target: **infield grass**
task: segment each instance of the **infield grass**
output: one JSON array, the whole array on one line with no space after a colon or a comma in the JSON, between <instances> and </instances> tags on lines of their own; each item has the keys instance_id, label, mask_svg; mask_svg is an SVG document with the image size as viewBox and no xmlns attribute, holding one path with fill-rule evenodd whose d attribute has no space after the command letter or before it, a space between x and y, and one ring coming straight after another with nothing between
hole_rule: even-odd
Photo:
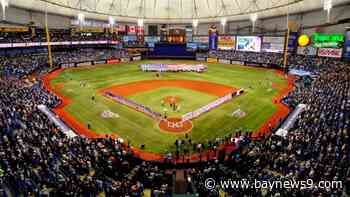
<instances>
[{"instance_id":1,"label":"infield grass","mask_svg":"<svg viewBox=\"0 0 350 197\"><path fill-rule=\"evenodd\" d=\"M189 112L193 111L213 101L219 97L193 90L189 89L181 88L169 87L167 88L163 87L159 88L149 91L143 92L133 95L127 97L132 100L138 103L141 103L146 106L152 106L152 110L162 113L162 114L167 113L167 117L180 117L185 114ZM176 105L180 106L179 110L174 111L170 106L170 105L166 103L162 104L161 101L168 96L175 96L180 98L180 102Z\"/></svg>"},{"instance_id":2,"label":"infield grass","mask_svg":"<svg viewBox=\"0 0 350 197\"><path fill-rule=\"evenodd\" d=\"M154 73L140 71L138 66L143 63L180 63L195 64L199 62L193 61L165 60L149 60L113 65L106 65L89 68L67 69L50 82L53 87L61 82L65 85L59 91L71 99L72 103L64 109L83 124L91 123L91 129L97 133L114 133L130 141L131 145L138 147L142 144L146 144L146 150L159 153L163 153L173 148L175 140L185 136L163 132L159 129L157 123L152 119L143 114L111 100L100 94L98 90L116 85L145 80L152 80L156 78ZM162 73L160 78L166 80L175 79L202 80L245 89L246 93L193 120L194 126L189 134L194 142L206 142L206 140L214 139L219 136L225 136L233 133L240 129L255 131L276 111L276 107L272 102L273 97L278 91L272 87L272 83L284 88L288 82L274 71L233 65L205 63L208 67L208 71L204 73ZM181 108L184 112L210 102L215 96L184 89L177 88L175 95L184 98ZM158 91L151 91L133 95L129 97L155 109L160 108L160 100L165 96L172 96L161 87ZM101 112L109 110L119 115L121 117L108 119L101 117ZM246 112L246 116L242 118L232 117L232 112L238 109ZM96 98L95 103L90 99L94 94ZM85 82L87 87L81 87L81 82Z\"/></svg>"}]
</instances>

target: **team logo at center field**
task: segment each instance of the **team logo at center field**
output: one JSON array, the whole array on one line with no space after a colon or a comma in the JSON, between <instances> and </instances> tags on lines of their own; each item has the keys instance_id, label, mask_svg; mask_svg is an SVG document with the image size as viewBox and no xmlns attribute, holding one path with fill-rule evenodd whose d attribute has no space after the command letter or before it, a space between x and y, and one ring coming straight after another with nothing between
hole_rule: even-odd
<instances>
[{"instance_id":1,"label":"team logo at center field","mask_svg":"<svg viewBox=\"0 0 350 197\"><path fill-rule=\"evenodd\" d=\"M103 95L121 104L125 105L134 110L141 112L157 121L159 123L159 127L163 130L171 132L186 132L191 130L193 126L191 120L198 117L207 112L229 101L243 93L243 89L238 89L228 86L205 81L183 80L148 80L144 81L141 81L125 84L115 86L102 90ZM217 96L217 99L199 108L185 114L180 117L168 117L160 112L155 111L149 106L144 105L127 98L127 96L146 91L159 88L161 87L178 87L186 89L189 89ZM176 110L176 102L170 103ZM168 98L170 102L173 99ZM174 102L177 99L173 98Z\"/></svg>"}]
</instances>

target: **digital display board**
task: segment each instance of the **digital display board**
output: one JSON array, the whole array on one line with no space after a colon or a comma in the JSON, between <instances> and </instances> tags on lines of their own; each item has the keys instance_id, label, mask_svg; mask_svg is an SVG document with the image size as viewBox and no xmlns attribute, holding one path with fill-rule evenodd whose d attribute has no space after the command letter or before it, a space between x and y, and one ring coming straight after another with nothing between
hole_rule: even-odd
<instances>
[{"instance_id":1,"label":"digital display board","mask_svg":"<svg viewBox=\"0 0 350 197\"><path fill-rule=\"evenodd\" d=\"M218 49L223 50L234 50L235 48L235 36L219 36L218 39Z\"/></svg>"},{"instance_id":2,"label":"digital display board","mask_svg":"<svg viewBox=\"0 0 350 197\"><path fill-rule=\"evenodd\" d=\"M186 48L193 51L197 50L198 46L198 44L197 43L189 42L188 42L186 46Z\"/></svg>"},{"instance_id":3,"label":"digital display board","mask_svg":"<svg viewBox=\"0 0 350 197\"><path fill-rule=\"evenodd\" d=\"M285 38L283 37L263 37L262 42L261 48L263 52L267 52L282 53L284 49L284 44Z\"/></svg>"},{"instance_id":4,"label":"digital display board","mask_svg":"<svg viewBox=\"0 0 350 197\"><path fill-rule=\"evenodd\" d=\"M245 51L260 52L261 48L261 37L253 36L237 36L236 47L237 50L241 51Z\"/></svg>"}]
</instances>

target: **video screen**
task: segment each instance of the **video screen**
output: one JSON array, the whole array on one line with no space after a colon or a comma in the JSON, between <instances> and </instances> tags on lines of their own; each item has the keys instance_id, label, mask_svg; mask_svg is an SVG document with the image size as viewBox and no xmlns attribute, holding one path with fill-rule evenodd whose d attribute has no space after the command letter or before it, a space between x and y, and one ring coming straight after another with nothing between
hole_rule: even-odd
<instances>
[{"instance_id":1,"label":"video screen","mask_svg":"<svg viewBox=\"0 0 350 197\"><path fill-rule=\"evenodd\" d=\"M236 49L240 51L245 51L260 52L261 48L261 37L253 36L238 36L237 39L237 44Z\"/></svg>"},{"instance_id":2,"label":"video screen","mask_svg":"<svg viewBox=\"0 0 350 197\"><path fill-rule=\"evenodd\" d=\"M263 37L262 44L262 50L263 52L267 52L282 53L284 49L284 37Z\"/></svg>"}]
</instances>

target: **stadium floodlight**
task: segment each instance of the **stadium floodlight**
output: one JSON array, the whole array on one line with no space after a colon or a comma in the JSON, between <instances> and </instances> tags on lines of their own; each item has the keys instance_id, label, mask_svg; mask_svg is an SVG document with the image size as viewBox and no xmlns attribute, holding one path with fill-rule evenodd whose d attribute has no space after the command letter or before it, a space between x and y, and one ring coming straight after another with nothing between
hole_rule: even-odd
<instances>
[{"instance_id":1,"label":"stadium floodlight","mask_svg":"<svg viewBox=\"0 0 350 197\"><path fill-rule=\"evenodd\" d=\"M330 22L330 12L333 6L332 1L333 0L324 0L323 5L324 10L328 11L327 12L327 22Z\"/></svg>"},{"instance_id":2,"label":"stadium floodlight","mask_svg":"<svg viewBox=\"0 0 350 197\"><path fill-rule=\"evenodd\" d=\"M331 9L332 9L333 5L332 4L332 0L324 0L323 6L324 10L328 10L327 11Z\"/></svg>"},{"instance_id":3,"label":"stadium floodlight","mask_svg":"<svg viewBox=\"0 0 350 197\"><path fill-rule=\"evenodd\" d=\"M6 9L9 5L9 0L0 0L0 3L2 7L3 16L3 20L5 20L6 17L5 12L6 14Z\"/></svg>"},{"instance_id":4,"label":"stadium floodlight","mask_svg":"<svg viewBox=\"0 0 350 197\"><path fill-rule=\"evenodd\" d=\"M252 30L254 33L255 29L255 24L257 20L258 16L257 13L254 13L250 15L250 19L252 23Z\"/></svg>"},{"instance_id":5,"label":"stadium floodlight","mask_svg":"<svg viewBox=\"0 0 350 197\"><path fill-rule=\"evenodd\" d=\"M141 27L145 24L144 23L143 19L138 19L137 22L138 26Z\"/></svg>"},{"instance_id":6,"label":"stadium floodlight","mask_svg":"<svg viewBox=\"0 0 350 197\"><path fill-rule=\"evenodd\" d=\"M221 24L223 28L223 32L225 35L225 28L227 20L226 18L221 18Z\"/></svg>"},{"instance_id":7,"label":"stadium floodlight","mask_svg":"<svg viewBox=\"0 0 350 197\"><path fill-rule=\"evenodd\" d=\"M198 20L196 19L194 19L192 23L194 28L196 28L198 25Z\"/></svg>"},{"instance_id":8,"label":"stadium floodlight","mask_svg":"<svg viewBox=\"0 0 350 197\"><path fill-rule=\"evenodd\" d=\"M224 26L226 25L227 19L225 18L221 18L221 25Z\"/></svg>"},{"instance_id":9,"label":"stadium floodlight","mask_svg":"<svg viewBox=\"0 0 350 197\"><path fill-rule=\"evenodd\" d=\"M108 17L109 24L111 27L114 26L115 22L114 18L111 16Z\"/></svg>"},{"instance_id":10,"label":"stadium floodlight","mask_svg":"<svg viewBox=\"0 0 350 197\"><path fill-rule=\"evenodd\" d=\"M82 13L78 13L78 21L80 25L80 26L84 25L85 21L85 15Z\"/></svg>"}]
</instances>

